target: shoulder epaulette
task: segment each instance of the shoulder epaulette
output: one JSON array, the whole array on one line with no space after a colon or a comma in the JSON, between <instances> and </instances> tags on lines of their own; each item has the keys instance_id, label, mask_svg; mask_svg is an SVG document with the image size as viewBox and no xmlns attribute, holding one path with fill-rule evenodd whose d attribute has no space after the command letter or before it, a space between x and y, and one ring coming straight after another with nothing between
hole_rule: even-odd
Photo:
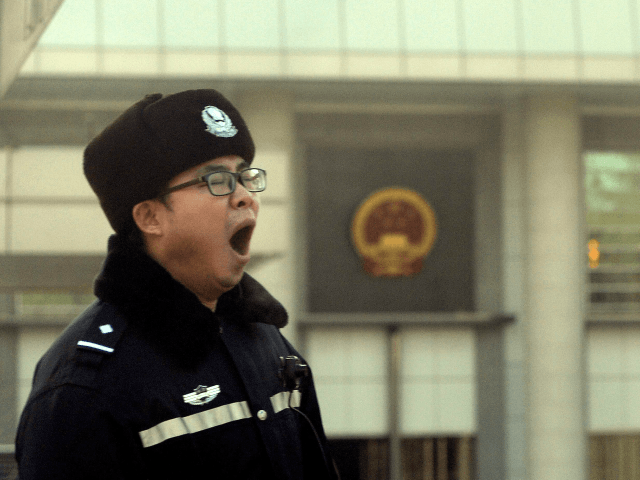
<instances>
[{"instance_id":1,"label":"shoulder epaulette","mask_svg":"<svg viewBox=\"0 0 640 480\"><path fill-rule=\"evenodd\" d=\"M113 353L116 345L126 327L126 323L123 317L120 316L112 305L105 303L101 303L96 306L98 310L92 322L77 343L79 349L109 354Z\"/></svg>"},{"instance_id":2,"label":"shoulder epaulette","mask_svg":"<svg viewBox=\"0 0 640 480\"><path fill-rule=\"evenodd\" d=\"M116 310L113 306L107 303L98 302L86 313L95 315L77 342L75 360L76 368L73 377L73 383L88 386L92 385L96 374L103 360L114 353L118 342L125 330L127 325L125 320Z\"/></svg>"}]
</instances>

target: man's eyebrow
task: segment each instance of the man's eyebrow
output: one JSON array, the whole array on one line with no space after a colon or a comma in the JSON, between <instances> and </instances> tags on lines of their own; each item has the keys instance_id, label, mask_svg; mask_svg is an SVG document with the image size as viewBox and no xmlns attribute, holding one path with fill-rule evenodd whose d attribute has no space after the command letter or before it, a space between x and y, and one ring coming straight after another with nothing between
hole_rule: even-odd
<instances>
[{"instance_id":1,"label":"man's eyebrow","mask_svg":"<svg viewBox=\"0 0 640 480\"><path fill-rule=\"evenodd\" d=\"M230 169L223 165L212 164L208 164L201 168L195 173L197 177L204 175L208 173L222 171L230 171ZM237 171L240 171L249 167L249 164L244 161L237 165Z\"/></svg>"},{"instance_id":2,"label":"man's eyebrow","mask_svg":"<svg viewBox=\"0 0 640 480\"><path fill-rule=\"evenodd\" d=\"M228 170L225 166L221 165L209 164L197 170L196 175L198 177L203 175L207 173L221 171L228 171Z\"/></svg>"}]
</instances>

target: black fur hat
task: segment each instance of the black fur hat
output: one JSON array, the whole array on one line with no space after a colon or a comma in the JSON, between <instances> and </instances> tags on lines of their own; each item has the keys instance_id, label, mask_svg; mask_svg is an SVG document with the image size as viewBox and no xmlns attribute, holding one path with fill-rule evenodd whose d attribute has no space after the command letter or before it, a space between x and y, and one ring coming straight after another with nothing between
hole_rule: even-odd
<instances>
[{"instance_id":1,"label":"black fur hat","mask_svg":"<svg viewBox=\"0 0 640 480\"><path fill-rule=\"evenodd\" d=\"M227 155L237 155L250 164L254 158L255 148L249 130L237 109L217 91L210 89L185 91L164 97L160 94L148 95L128 109L88 144L84 152L84 173L97 196L110 224L118 234L133 226L132 209L137 203L157 197L162 192L173 177L203 162Z\"/></svg>"}]
</instances>

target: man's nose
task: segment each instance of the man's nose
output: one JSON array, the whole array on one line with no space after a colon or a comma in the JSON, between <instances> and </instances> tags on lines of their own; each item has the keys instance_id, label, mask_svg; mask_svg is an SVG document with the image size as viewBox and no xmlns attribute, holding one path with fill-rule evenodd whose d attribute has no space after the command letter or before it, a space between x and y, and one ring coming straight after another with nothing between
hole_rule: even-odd
<instances>
[{"instance_id":1,"label":"man's nose","mask_svg":"<svg viewBox=\"0 0 640 480\"><path fill-rule=\"evenodd\" d=\"M231 195L231 199L232 205L236 208L241 208L249 206L256 202L256 197L255 193L251 192L239 181L236 184L235 191Z\"/></svg>"}]
</instances>

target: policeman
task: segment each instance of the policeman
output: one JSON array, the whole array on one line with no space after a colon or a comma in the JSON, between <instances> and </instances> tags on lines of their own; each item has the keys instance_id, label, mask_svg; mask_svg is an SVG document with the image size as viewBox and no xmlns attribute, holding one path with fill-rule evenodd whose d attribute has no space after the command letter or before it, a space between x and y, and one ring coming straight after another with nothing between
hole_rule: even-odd
<instances>
[{"instance_id":1,"label":"policeman","mask_svg":"<svg viewBox=\"0 0 640 480\"><path fill-rule=\"evenodd\" d=\"M259 212L257 193L266 189L266 171L252 166L255 145L238 110L216 90L191 90L164 97L159 94L148 95L128 109L89 144L84 153L84 172L116 234L109 238L108 254L95 284L96 301L67 328L38 363L30 396L20 420L16 443L20 480L213 478L220 479L335 479L329 456L312 378L299 354L278 330L288 322L285 308L243 270L250 258L250 243Z\"/></svg>"}]
</instances>

